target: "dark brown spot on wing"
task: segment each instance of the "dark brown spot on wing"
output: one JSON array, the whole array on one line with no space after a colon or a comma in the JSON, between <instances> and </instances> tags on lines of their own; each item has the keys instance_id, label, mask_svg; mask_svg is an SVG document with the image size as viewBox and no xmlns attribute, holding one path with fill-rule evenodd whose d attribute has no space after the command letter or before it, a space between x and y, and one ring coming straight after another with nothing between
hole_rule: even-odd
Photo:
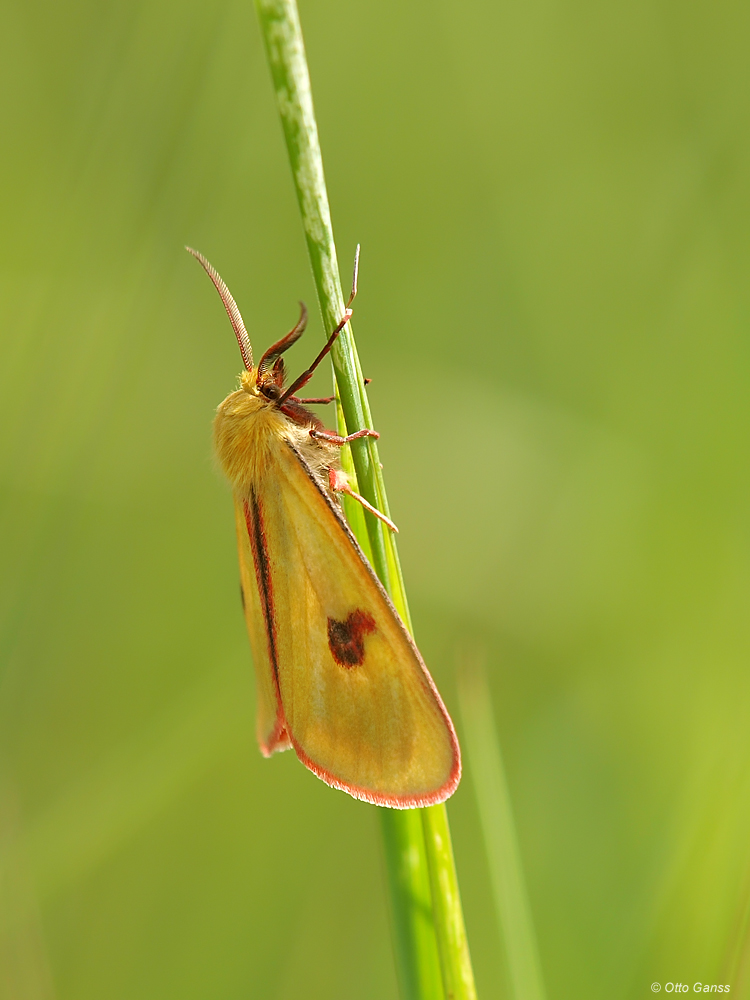
<instances>
[{"instance_id":1,"label":"dark brown spot on wing","mask_svg":"<svg viewBox=\"0 0 750 1000\"><path fill-rule=\"evenodd\" d=\"M337 663L348 668L359 666L363 663L365 654L364 645L364 637L376 629L374 618L368 613L360 609L355 609L345 620L341 621L328 617L328 637L329 647Z\"/></svg>"}]
</instances>

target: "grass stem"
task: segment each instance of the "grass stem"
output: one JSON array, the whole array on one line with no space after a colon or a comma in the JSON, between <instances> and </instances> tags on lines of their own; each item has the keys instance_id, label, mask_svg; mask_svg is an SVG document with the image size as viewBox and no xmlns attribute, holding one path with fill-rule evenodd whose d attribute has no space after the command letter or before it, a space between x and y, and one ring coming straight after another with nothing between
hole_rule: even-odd
<instances>
[{"instance_id":1,"label":"grass stem","mask_svg":"<svg viewBox=\"0 0 750 1000\"><path fill-rule=\"evenodd\" d=\"M445 996L451 1000L476 1000L476 993L453 855L450 833L445 804L424 808L421 813L435 917L435 925Z\"/></svg>"},{"instance_id":2,"label":"grass stem","mask_svg":"<svg viewBox=\"0 0 750 1000\"><path fill-rule=\"evenodd\" d=\"M380 810L392 907L397 971L403 1000L438 1000L443 996L463 1000L474 998L473 979L444 804L425 810ZM333 330L343 315L345 302L341 286L309 76L296 0L255 0L270 68L325 330ZM350 523L408 628L411 624L394 537L373 514L355 512L345 504ZM340 412L347 434L372 425L370 409L351 327L348 323L331 351ZM377 509L389 514L376 440L366 437L351 444L351 458L360 493ZM453 984L471 984L471 991L448 993Z\"/></svg>"}]
</instances>

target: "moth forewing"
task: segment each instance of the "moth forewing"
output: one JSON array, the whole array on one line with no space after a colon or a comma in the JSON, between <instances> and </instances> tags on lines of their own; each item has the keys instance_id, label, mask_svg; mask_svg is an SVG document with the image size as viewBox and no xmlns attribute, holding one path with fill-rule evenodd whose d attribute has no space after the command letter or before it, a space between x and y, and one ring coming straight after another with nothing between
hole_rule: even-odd
<instances>
[{"instance_id":1,"label":"moth forewing","mask_svg":"<svg viewBox=\"0 0 750 1000\"><path fill-rule=\"evenodd\" d=\"M357 796L381 804L406 807L440 801L452 793L460 777L460 758L452 724L414 644L338 511L300 454L289 446L277 450L277 478L285 486L268 499L265 517L270 549L278 548L294 570L285 574L283 566L271 568L276 596L279 690L289 736L302 761L324 780Z\"/></svg>"}]
</instances>

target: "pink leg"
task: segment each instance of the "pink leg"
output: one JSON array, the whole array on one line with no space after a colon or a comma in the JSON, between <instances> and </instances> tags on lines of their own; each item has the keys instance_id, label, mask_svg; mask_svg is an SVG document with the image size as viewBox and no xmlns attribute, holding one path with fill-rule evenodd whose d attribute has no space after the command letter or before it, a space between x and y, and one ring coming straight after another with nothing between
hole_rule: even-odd
<instances>
[{"instance_id":1,"label":"pink leg","mask_svg":"<svg viewBox=\"0 0 750 1000\"><path fill-rule=\"evenodd\" d=\"M328 404L334 401L336 396L308 398L301 398L294 396L289 398L293 402L305 405L318 404Z\"/></svg>"},{"instance_id":2,"label":"pink leg","mask_svg":"<svg viewBox=\"0 0 750 1000\"><path fill-rule=\"evenodd\" d=\"M310 430L310 436L338 446L342 446L352 441L366 437L370 437L379 438L379 432L366 428L345 437L341 436L329 431L313 429Z\"/></svg>"},{"instance_id":3,"label":"pink leg","mask_svg":"<svg viewBox=\"0 0 750 1000\"><path fill-rule=\"evenodd\" d=\"M332 402L336 399L335 395L327 397L301 398L296 396L288 397L294 402L306 405L317 404L328 404ZM371 380L366 378L364 381L366 385L370 384Z\"/></svg>"},{"instance_id":4,"label":"pink leg","mask_svg":"<svg viewBox=\"0 0 750 1000\"><path fill-rule=\"evenodd\" d=\"M346 494L359 502L363 507L388 526L393 532L398 533L398 528L389 518L375 508L363 497L351 489L345 474L341 471L329 469L329 484L332 491Z\"/></svg>"}]
</instances>

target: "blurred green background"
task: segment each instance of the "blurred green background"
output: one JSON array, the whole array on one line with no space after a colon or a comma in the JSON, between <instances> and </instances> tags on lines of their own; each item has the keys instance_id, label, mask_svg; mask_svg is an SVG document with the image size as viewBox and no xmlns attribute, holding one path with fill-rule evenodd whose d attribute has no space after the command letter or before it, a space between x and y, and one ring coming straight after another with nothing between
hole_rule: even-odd
<instances>
[{"instance_id":1,"label":"blurred green background","mask_svg":"<svg viewBox=\"0 0 750 1000\"><path fill-rule=\"evenodd\" d=\"M454 716L456 663L468 652L486 656L550 1000L646 997L652 981L731 983L733 996L748 996L745 937L750 887L749 552L750 12L735 0L549 0L300 3L344 282L356 241L363 245L355 328L367 376L419 644ZM120 2L9 0L3 5L0 194L2 672L0 676L0 996L14 1000L396 998L375 810L321 784L288 753L265 762L254 745L254 690L240 606L231 500L210 456L211 412L233 387L240 356L215 292L182 245L198 246L224 275L261 350L295 322L299 297L315 303L300 225L253 8L236 0ZM506 977L469 770L449 809L480 998L504 998ZM324 335L318 317L289 359L292 371L308 364Z\"/></svg>"}]
</instances>

